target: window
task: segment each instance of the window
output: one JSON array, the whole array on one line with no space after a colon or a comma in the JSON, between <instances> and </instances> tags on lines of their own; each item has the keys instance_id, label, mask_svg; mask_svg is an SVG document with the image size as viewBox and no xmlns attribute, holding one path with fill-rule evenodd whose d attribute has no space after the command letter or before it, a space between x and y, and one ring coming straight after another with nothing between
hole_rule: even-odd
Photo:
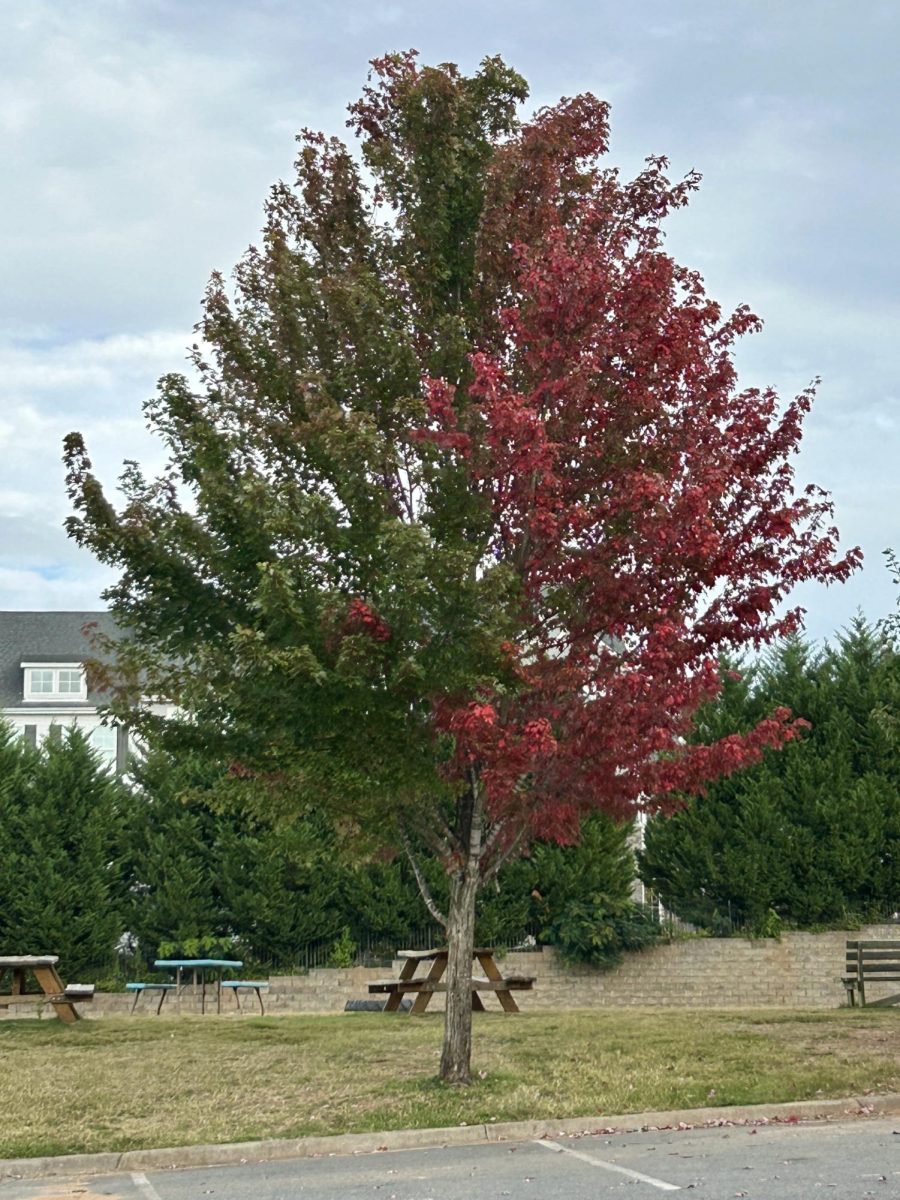
<instances>
[{"instance_id":1,"label":"window","mask_svg":"<svg viewBox=\"0 0 900 1200\"><path fill-rule=\"evenodd\" d=\"M30 688L31 692L36 693L50 694L54 692L53 680L54 672L51 670L30 670Z\"/></svg>"},{"instance_id":2,"label":"window","mask_svg":"<svg viewBox=\"0 0 900 1200\"><path fill-rule=\"evenodd\" d=\"M60 663L40 664L23 662L24 674L24 700L61 700L70 701L87 699L87 691L84 671L80 665L71 663Z\"/></svg>"},{"instance_id":3,"label":"window","mask_svg":"<svg viewBox=\"0 0 900 1200\"><path fill-rule=\"evenodd\" d=\"M60 694L80 694L82 690L82 673L80 669L60 669L58 675L59 684L58 689Z\"/></svg>"},{"instance_id":4,"label":"window","mask_svg":"<svg viewBox=\"0 0 900 1200\"><path fill-rule=\"evenodd\" d=\"M115 766L117 755L117 727L100 725L94 728L89 735L89 743L108 766Z\"/></svg>"}]
</instances>

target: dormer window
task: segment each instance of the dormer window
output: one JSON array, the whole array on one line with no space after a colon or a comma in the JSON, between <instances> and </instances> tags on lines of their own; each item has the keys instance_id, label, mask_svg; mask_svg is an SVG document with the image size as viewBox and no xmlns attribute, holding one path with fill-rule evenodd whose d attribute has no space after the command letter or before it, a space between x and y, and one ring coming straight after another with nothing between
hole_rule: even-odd
<instances>
[{"instance_id":1,"label":"dormer window","mask_svg":"<svg viewBox=\"0 0 900 1200\"><path fill-rule=\"evenodd\" d=\"M76 694L80 695L84 690L84 684L83 673L80 668L73 669L69 668L59 669L57 674L58 686L58 690L60 694Z\"/></svg>"},{"instance_id":2,"label":"dormer window","mask_svg":"<svg viewBox=\"0 0 900 1200\"><path fill-rule=\"evenodd\" d=\"M86 681L83 669L80 664L43 663L23 662L21 665L24 670L24 701L31 701L83 701L87 699Z\"/></svg>"}]
</instances>

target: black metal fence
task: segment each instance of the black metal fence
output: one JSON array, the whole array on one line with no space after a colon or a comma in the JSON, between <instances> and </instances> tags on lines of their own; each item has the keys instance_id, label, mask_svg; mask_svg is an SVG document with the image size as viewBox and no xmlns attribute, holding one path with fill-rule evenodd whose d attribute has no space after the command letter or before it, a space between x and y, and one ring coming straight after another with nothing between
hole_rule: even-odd
<instances>
[{"instance_id":1,"label":"black metal fence","mask_svg":"<svg viewBox=\"0 0 900 1200\"><path fill-rule=\"evenodd\" d=\"M403 937L402 941L368 936L357 940L331 937L313 940L296 947L289 964L255 963L253 968L275 974L304 973L317 968L363 966L389 967L400 949L422 950L445 945L446 933L439 925L433 924L418 927ZM788 931L787 926L767 931L751 924L737 911L728 906L717 909L715 913L704 914L704 925L690 923L668 911L653 899L637 906L658 925L662 938L672 938L692 934L724 937L737 936L777 936L777 932ZM515 934L493 942L494 948L502 952L540 948L542 944L539 927L523 929ZM868 918L874 923L900 923L900 916L893 911ZM855 927L849 921L847 927Z\"/></svg>"},{"instance_id":2,"label":"black metal fence","mask_svg":"<svg viewBox=\"0 0 900 1200\"><path fill-rule=\"evenodd\" d=\"M445 945L447 933L437 924L419 927L404 937L401 943L381 938L366 937L352 943L352 950L349 943L340 944L340 939L331 938L314 940L297 947L293 956L292 968L303 972L323 967L344 966L390 966L399 949L423 950ZM495 942L493 947L499 950L528 949L539 945L535 931L523 930L513 936L503 939L502 943ZM276 973L291 973L286 968L272 968Z\"/></svg>"},{"instance_id":3,"label":"black metal fence","mask_svg":"<svg viewBox=\"0 0 900 1200\"><path fill-rule=\"evenodd\" d=\"M654 899L637 906L658 922L663 936L674 936L693 933L713 937L773 937L796 930L811 932L824 932L828 930L852 930L868 924L900 925L900 912L889 906L863 914L847 914L819 924L812 922L800 925L782 918L774 909L762 916L751 919L744 911L731 903L703 905L700 899L693 904L692 920L682 919L666 909Z\"/></svg>"}]
</instances>

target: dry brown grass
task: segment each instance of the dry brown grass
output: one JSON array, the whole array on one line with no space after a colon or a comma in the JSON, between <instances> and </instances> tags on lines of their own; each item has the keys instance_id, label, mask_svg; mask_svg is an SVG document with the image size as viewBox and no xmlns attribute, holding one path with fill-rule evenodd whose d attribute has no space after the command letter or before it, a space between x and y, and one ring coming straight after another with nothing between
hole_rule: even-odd
<instances>
[{"instance_id":1,"label":"dry brown grass","mask_svg":"<svg viewBox=\"0 0 900 1200\"><path fill-rule=\"evenodd\" d=\"M247 1140L259 1138L622 1112L850 1095L900 1089L900 1010L868 1009L813 1012L584 1011L555 1014L475 1014L475 1068L479 1076L472 1088L453 1090L436 1083L443 1020L437 1014L417 1018L358 1013L330 1017L102 1019L67 1028L54 1021L0 1022L0 1109L5 1115L0 1134L0 1155L14 1156Z\"/></svg>"}]
</instances>

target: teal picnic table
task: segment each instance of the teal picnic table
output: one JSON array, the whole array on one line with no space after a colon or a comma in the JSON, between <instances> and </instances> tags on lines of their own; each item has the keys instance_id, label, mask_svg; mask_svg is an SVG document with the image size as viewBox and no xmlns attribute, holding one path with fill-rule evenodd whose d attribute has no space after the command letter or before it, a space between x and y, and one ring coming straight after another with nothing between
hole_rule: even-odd
<instances>
[{"instance_id":1,"label":"teal picnic table","mask_svg":"<svg viewBox=\"0 0 900 1200\"><path fill-rule=\"evenodd\" d=\"M155 969L174 970L176 974L176 1002L180 1012L180 999L183 988L188 985L184 979L184 972L190 972L192 990L196 993L199 979L201 994L201 1013L205 1014L206 993L207 983L210 977L214 980L216 991L216 1012L221 1013L222 977L224 970L237 969L243 966L242 960L206 959L161 959L154 962Z\"/></svg>"}]
</instances>

